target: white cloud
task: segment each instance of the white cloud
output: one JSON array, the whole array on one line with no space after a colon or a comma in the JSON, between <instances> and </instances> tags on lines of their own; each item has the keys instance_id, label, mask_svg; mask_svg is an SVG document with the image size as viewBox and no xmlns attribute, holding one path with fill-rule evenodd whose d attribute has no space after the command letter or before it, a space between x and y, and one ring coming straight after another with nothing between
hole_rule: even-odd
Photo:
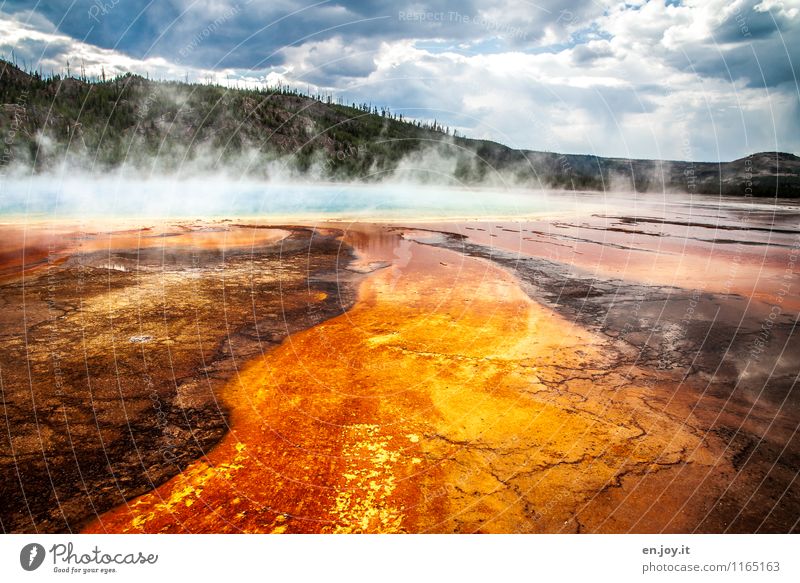
<instances>
[{"instance_id":1,"label":"white cloud","mask_svg":"<svg viewBox=\"0 0 800 583\"><path fill-rule=\"evenodd\" d=\"M82 67L87 77L99 77L103 72L108 76L120 75L129 72L149 76L155 79L181 79L189 72L192 79L202 79L212 76L222 77L232 74L233 71L190 68L184 67L160 57L141 59L132 58L118 51L98 47L80 41L55 31L53 27L36 27L18 14L11 17L4 15L0 20L0 50L10 57L12 49L19 64L25 61L30 68L41 69L45 72L65 73L69 62L71 75L80 75Z\"/></svg>"},{"instance_id":2,"label":"white cloud","mask_svg":"<svg viewBox=\"0 0 800 583\"><path fill-rule=\"evenodd\" d=\"M800 20L796 0L687 0L679 5L658 1L595 3L592 12L558 15L558 3L545 3L534 11L527 2L512 2L504 10L490 7L477 13L486 22L494 22L498 38L514 26L522 30L534 25L538 15L547 14L545 32L528 43L500 43L489 52L470 52L483 45L451 39L387 38L337 34L281 49L282 65L254 71L220 70L187 67L163 57L136 59L121 52L85 44L59 32L39 15L26 13L0 19L0 47L8 54L12 48L32 65L38 61L44 69L62 70L68 58L74 73L83 61L89 75L135 72L157 78L215 79L233 85L290 83L341 92L347 101L366 101L404 111L408 116L439 120L473 137L488 138L521 148L620 156L705 159L732 159L757 150L800 151L800 110L797 85L786 81L789 62ZM764 70L781 73L765 89L754 76ZM777 25L784 37L771 35ZM542 50L542 43L557 43ZM563 44L572 34L574 42Z\"/></svg>"},{"instance_id":3,"label":"white cloud","mask_svg":"<svg viewBox=\"0 0 800 583\"><path fill-rule=\"evenodd\" d=\"M754 10L760 12L768 12L773 10L792 19L796 17L800 14L800 6L798 6L796 2L780 0L763 0L753 8Z\"/></svg>"}]
</instances>

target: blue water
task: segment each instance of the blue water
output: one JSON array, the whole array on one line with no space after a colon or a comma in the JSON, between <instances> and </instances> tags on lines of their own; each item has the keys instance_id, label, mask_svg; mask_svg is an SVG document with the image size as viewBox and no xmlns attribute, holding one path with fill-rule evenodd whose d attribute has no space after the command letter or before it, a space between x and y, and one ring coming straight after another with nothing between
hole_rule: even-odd
<instances>
[{"instance_id":1,"label":"blue water","mask_svg":"<svg viewBox=\"0 0 800 583\"><path fill-rule=\"evenodd\" d=\"M158 179L141 180L108 178L59 178L36 177L4 181L0 186L0 214L55 218L101 216L133 218L138 217L194 217L245 216L370 218L417 217L446 218L536 215L575 208L575 196L540 191L465 189L411 185L275 184L229 180L218 178L184 180Z\"/></svg>"}]
</instances>

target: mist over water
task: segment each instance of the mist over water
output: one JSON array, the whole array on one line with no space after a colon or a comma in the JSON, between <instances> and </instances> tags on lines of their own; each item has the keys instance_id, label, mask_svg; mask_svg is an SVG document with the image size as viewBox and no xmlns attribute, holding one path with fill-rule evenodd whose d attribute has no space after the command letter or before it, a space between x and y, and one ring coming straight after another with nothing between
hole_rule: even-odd
<instances>
[{"instance_id":1,"label":"mist over water","mask_svg":"<svg viewBox=\"0 0 800 583\"><path fill-rule=\"evenodd\" d=\"M555 193L548 191L465 188L414 184L284 183L216 177L181 179L158 177L137 180L131 177L102 177L34 175L24 178L9 178L0 183L0 214L53 219L75 217L134 217L312 216L362 219L395 217L470 218L497 216L519 216L568 211L577 204L573 193Z\"/></svg>"},{"instance_id":2,"label":"mist over water","mask_svg":"<svg viewBox=\"0 0 800 583\"><path fill-rule=\"evenodd\" d=\"M22 167L0 179L0 216L48 220L83 218L200 218L244 217L289 220L295 217L302 219L385 220L414 218L442 220L539 217L543 215L584 214L608 212L652 215L654 207L667 214L714 214L724 209L732 213L739 209L774 211L780 206L796 207L789 201L750 200L737 197L672 193L638 193L621 190L602 192L553 190L547 188L527 188L515 183L511 176L499 175L474 187L443 179L452 174L452 169L437 173L433 169L447 167L440 158L430 157L412 162L375 182L328 182L318 172L305 179L279 172L272 178L253 177L238 165L227 166L224 171L203 168L203 164L186 164L176 173L154 172L138 166L130 166L105 173L64 165L52 172L36 173Z\"/></svg>"}]
</instances>

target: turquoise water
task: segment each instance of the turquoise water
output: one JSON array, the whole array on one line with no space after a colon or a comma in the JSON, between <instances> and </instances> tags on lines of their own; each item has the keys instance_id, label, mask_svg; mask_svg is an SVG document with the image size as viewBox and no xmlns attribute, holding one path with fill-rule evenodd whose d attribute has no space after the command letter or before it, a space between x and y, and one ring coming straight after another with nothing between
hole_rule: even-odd
<instances>
[{"instance_id":1,"label":"turquoise water","mask_svg":"<svg viewBox=\"0 0 800 583\"><path fill-rule=\"evenodd\" d=\"M106 216L131 218L151 216L172 217L261 216L304 216L352 218L364 218L526 216L565 211L576 205L575 195L557 195L544 191L465 189L412 185L272 184L218 179L171 180L167 179L132 180L128 179L57 179L34 177L7 181L0 185L0 214L36 216L47 218Z\"/></svg>"}]
</instances>

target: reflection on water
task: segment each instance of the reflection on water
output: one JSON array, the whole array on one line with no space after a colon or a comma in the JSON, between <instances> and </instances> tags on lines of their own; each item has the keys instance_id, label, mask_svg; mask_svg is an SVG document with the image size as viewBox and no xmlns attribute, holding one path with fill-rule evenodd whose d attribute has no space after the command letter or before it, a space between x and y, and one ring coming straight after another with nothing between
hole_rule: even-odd
<instances>
[{"instance_id":1,"label":"reflection on water","mask_svg":"<svg viewBox=\"0 0 800 583\"><path fill-rule=\"evenodd\" d=\"M223 252L235 249L257 249L280 241L290 235L289 231L278 228L256 228L235 225L211 226L185 223L171 225L162 223L151 226L135 228L123 228L118 225L87 221L80 224L12 223L0 226L0 279L19 276L23 273L66 260L71 255L85 255L100 252L107 254L107 261L97 266L110 269L127 269L110 258L117 253L135 251L133 257L137 257L147 250L160 250L164 259L168 257L168 250L187 249Z\"/></svg>"},{"instance_id":2,"label":"reflection on water","mask_svg":"<svg viewBox=\"0 0 800 583\"><path fill-rule=\"evenodd\" d=\"M355 228L341 227L344 231L344 241L353 247L360 256L369 261L391 261L395 256L395 251L401 241L401 235L397 232L391 231L376 225L360 224Z\"/></svg>"},{"instance_id":3,"label":"reflection on water","mask_svg":"<svg viewBox=\"0 0 800 583\"><path fill-rule=\"evenodd\" d=\"M792 200L774 204L743 199L674 196L682 202L656 197L615 196L606 198L606 208L599 210L586 207L571 216L509 220L481 219L466 221L440 221L408 222L409 226L446 231L464 237L467 242L516 254L521 258L533 256L571 265L596 277L618 279L737 295L775 304L780 282L793 282L797 277L794 258L800 246L800 208ZM797 311L800 307L797 295L780 299L783 308ZM438 235L423 232L422 237L434 237Z\"/></svg>"}]
</instances>

